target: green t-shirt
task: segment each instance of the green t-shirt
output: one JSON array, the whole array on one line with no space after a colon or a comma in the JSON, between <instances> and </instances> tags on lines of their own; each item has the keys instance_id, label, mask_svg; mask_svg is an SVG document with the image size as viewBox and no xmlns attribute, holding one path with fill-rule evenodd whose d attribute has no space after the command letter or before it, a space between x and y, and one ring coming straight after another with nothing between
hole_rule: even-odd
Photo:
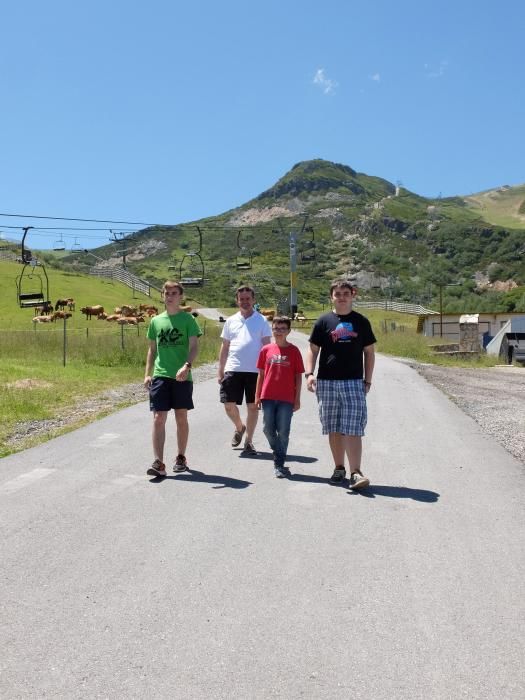
<instances>
[{"instance_id":1,"label":"green t-shirt","mask_svg":"<svg viewBox=\"0 0 525 700\"><path fill-rule=\"evenodd\" d=\"M147 339L156 341L157 351L154 367L153 376L158 377L168 377L175 378L177 372L187 360L189 345L189 338L194 336L199 337L202 333L194 317L189 313L181 311L174 315L170 315L165 311L159 315L152 317L147 333ZM188 375L188 380L192 382L191 371Z\"/></svg>"}]
</instances>

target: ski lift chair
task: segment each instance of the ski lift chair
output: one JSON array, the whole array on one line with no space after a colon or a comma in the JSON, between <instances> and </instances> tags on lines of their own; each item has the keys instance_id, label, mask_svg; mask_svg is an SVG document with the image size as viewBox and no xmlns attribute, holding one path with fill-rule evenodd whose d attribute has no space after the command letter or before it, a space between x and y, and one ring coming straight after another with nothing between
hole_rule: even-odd
<instances>
[{"instance_id":1,"label":"ski lift chair","mask_svg":"<svg viewBox=\"0 0 525 700\"><path fill-rule=\"evenodd\" d=\"M25 263L21 273L16 280L17 290L17 298L20 308L28 308L41 306L49 302L49 282L47 274L43 265L39 266L42 274L35 272L35 266L31 263ZM26 275L26 268L31 267L31 272Z\"/></svg>"},{"instance_id":2,"label":"ski lift chair","mask_svg":"<svg viewBox=\"0 0 525 700\"><path fill-rule=\"evenodd\" d=\"M179 280L184 287L201 287L204 283L204 264L199 253L193 252L185 255L182 258L179 270Z\"/></svg>"},{"instance_id":3,"label":"ski lift chair","mask_svg":"<svg viewBox=\"0 0 525 700\"><path fill-rule=\"evenodd\" d=\"M53 250L56 251L64 251L66 247L63 238L62 234L61 234L59 239L56 240L53 245Z\"/></svg>"}]
</instances>

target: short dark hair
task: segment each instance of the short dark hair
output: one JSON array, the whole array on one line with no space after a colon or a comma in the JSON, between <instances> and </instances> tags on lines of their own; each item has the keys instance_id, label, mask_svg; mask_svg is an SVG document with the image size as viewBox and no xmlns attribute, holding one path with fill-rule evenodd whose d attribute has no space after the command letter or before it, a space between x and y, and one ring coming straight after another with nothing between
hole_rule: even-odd
<instances>
[{"instance_id":1,"label":"short dark hair","mask_svg":"<svg viewBox=\"0 0 525 700\"><path fill-rule=\"evenodd\" d=\"M237 288L235 296L237 298L240 293L243 292L250 292L253 298L255 298L255 291L251 286L247 285L241 285L241 286Z\"/></svg>"},{"instance_id":2,"label":"short dark hair","mask_svg":"<svg viewBox=\"0 0 525 700\"><path fill-rule=\"evenodd\" d=\"M337 289L346 288L353 292L357 291L357 287L348 280L344 279L340 279L332 282L330 288L330 296L332 296L334 290Z\"/></svg>"},{"instance_id":3,"label":"short dark hair","mask_svg":"<svg viewBox=\"0 0 525 700\"><path fill-rule=\"evenodd\" d=\"M291 321L289 317L285 316L275 316L272 320L272 329L275 325L279 324L286 325L289 330L291 327Z\"/></svg>"},{"instance_id":4,"label":"short dark hair","mask_svg":"<svg viewBox=\"0 0 525 700\"><path fill-rule=\"evenodd\" d=\"M171 288L174 287L179 289L181 296L181 298L184 294L184 289L181 283L177 281L168 280L166 281L165 281L162 287L162 293L163 295L167 288Z\"/></svg>"}]
</instances>

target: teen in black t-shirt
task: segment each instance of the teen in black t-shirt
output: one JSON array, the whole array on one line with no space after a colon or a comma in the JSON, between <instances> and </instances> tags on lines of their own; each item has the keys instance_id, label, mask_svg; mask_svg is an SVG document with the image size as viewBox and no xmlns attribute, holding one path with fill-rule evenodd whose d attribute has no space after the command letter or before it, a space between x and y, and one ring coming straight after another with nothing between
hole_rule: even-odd
<instances>
[{"instance_id":1,"label":"teen in black t-shirt","mask_svg":"<svg viewBox=\"0 0 525 700\"><path fill-rule=\"evenodd\" d=\"M316 322L309 339L310 343L306 358L306 378L308 390L317 394L323 434L329 434L329 442L335 466L331 483L343 483L346 475L345 456L348 460L350 472L350 489L357 489L369 485L369 480L361 474L362 439L367 420L366 395L371 387L375 359L374 346L376 340L369 321L362 315L352 310L352 302L357 290L347 281L342 279L331 284L330 295L335 310L321 316ZM313 373L319 355L319 366L317 380Z\"/></svg>"}]
</instances>

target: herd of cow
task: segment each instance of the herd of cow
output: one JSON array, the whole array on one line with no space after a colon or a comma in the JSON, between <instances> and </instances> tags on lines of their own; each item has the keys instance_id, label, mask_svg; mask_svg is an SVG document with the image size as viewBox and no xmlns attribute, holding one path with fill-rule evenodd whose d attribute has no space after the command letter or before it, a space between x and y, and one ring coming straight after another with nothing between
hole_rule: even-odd
<instances>
[{"instance_id":1,"label":"herd of cow","mask_svg":"<svg viewBox=\"0 0 525 700\"><path fill-rule=\"evenodd\" d=\"M81 313L86 316L86 320L90 320L94 316L99 320L105 320L109 322L115 322L121 325L136 325L145 321L146 317L152 317L159 313L158 307L150 304L141 304L138 306L124 305L115 308L113 313L108 314L102 305L85 306L80 309ZM66 319L71 317L72 313L75 309L75 300L70 298L68 299L58 299L54 307L49 301L43 305L35 308L35 317L32 319L33 323L48 323L53 322L58 319ZM198 312L192 312L192 308L188 306L182 306L181 310L192 313L195 317ZM66 307L70 310L66 311Z\"/></svg>"}]
</instances>

